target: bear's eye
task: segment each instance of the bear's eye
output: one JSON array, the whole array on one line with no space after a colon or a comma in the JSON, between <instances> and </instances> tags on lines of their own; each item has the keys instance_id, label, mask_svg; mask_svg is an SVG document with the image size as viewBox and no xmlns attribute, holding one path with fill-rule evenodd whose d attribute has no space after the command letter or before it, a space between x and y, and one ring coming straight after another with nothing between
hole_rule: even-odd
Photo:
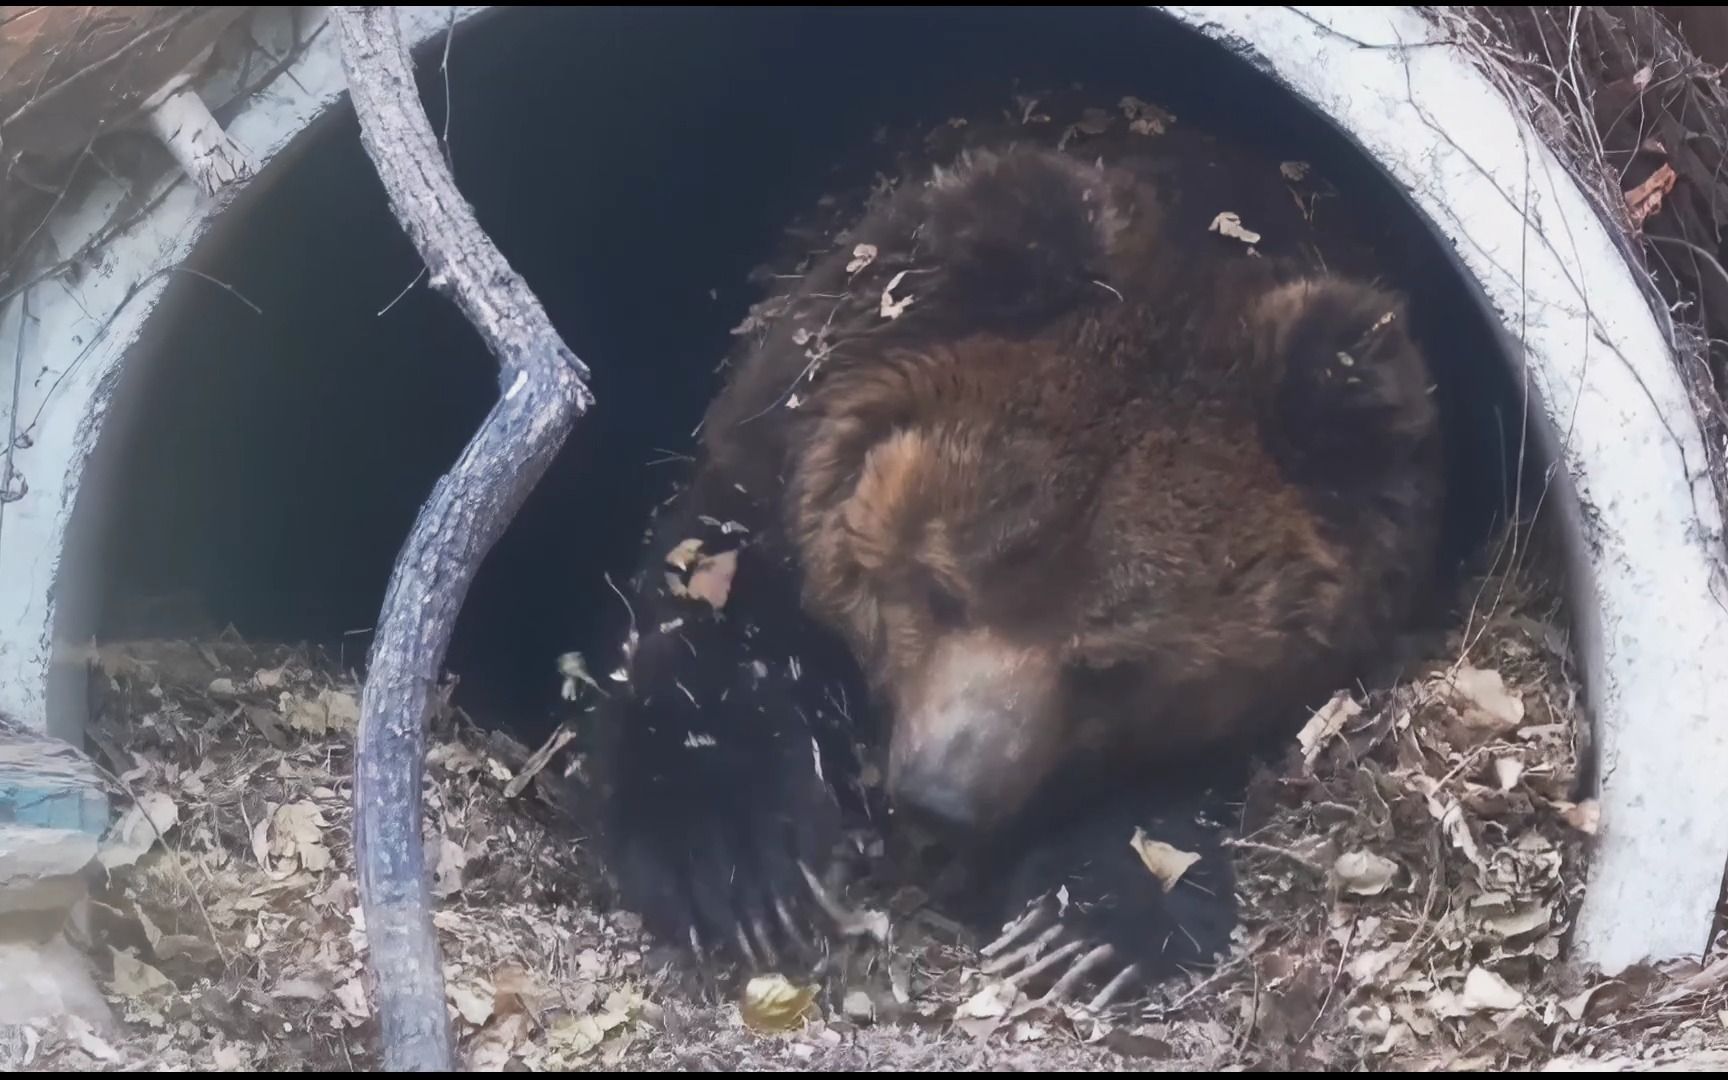
<instances>
[{"instance_id":1,"label":"bear's eye","mask_svg":"<svg viewBox=\"0 0 1728 1080\"><path fill-rule=\"evenodd\" d=\"M927 601L932 618L938 626L950 629L960 627L965 622L965 606L962 600L950 591L939 586L931 586L927 593Z\"/></svg>"}]
</instances>

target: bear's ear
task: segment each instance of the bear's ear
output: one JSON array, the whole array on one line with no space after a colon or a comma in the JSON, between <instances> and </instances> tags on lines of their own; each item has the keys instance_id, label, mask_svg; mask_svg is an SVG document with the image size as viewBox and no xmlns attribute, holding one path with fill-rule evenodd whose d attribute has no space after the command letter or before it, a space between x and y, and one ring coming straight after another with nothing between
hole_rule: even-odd
<instances>
[{"instance_id":1,"label":"bear's ear","mask_svg":"<svg viewBox=\"0 0 1728 1080\"><path fill-rule=\"evenodd\" d=\"M1437 411L1431 396L1431 371L1411 333L1406 298L1362 282L1328 276L1297 280L1269 291L1256 308L1258 347L1274 375L1273 405L1282 456L1299 477L1339 483L1381 475L1400 466L1437 436Z\"/></svg>"},{"instance_id":2,"label":"bear's ear","mask_svg":"<svg viewBox=\"0 0 1728 1080\"><path fill-rule=\"evenodd\" d=\"M1098 290L1113 240L1126 226L1128 214L1123 194L1115 190L1102 170L1053 151L1017 147L1004 153L976 152L948 170L939 170L927 190L920 234L923 245L944 276L946 302L986 318L1037 319L1069 305L1084 290Z\"/></svg>"}]
</instances>

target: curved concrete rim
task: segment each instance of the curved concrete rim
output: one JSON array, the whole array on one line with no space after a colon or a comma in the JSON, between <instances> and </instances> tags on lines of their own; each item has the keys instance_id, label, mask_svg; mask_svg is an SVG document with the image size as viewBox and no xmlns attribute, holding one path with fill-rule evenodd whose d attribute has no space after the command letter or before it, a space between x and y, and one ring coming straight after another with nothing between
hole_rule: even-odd
<instances>
[{"instance_id":1,"label":"curved concrete rim","mask_svg":"<svg viewBox=\"0 0 1728 1080\"><path fill-rule=\"evenodd\" d=\"M1565 169L1497 90L1413 8L1163 6L1155 9L1219 42L1329 118L1392 178L1448 245L1502 327L1546 428L1538 434L1557 469L1546 501L1565 521L1574 588L1573 606L1599 756L1601 827L1575 944L1580 958L1611 973L1637 962L1700 954L1707 944L1728 851L1728 704L1728 670L1704 661L1728 648L1728 605L1723 604L1722 524L1695 415L1658 320L1610 233ZM0 349L23 348L46 373L25 385L16 413L31 442L16 457L31 494L0 511L0 715L70 736L82 721L79 559L67 529L129 350L152 328L173 268L257 179L236 181L211 198L178 174L159 181L152 212L104 245L100 265L77 281L51 278L0 309ZM301 132L342 102L346 91L333 33L309 34L323 9L264 9L255 37L281 54L311 38L280 78L242 103L225 131L265 178ZM125 193L113 180L68 203L49 226L56 249L69 252L100 231ZM405 37L417 44L489 8L401 8ZM223 71L200 83L198 93L212 106L235 97L237 72Z\"/></svg>"},{"instance_id":2,"label":"curved concrete rim","mask_svg":"<svg viewBox=\"0 0 1728 1080\"><path fill-rule=\"evenodd\" d=\"M1722 521L1693 407L1658 320L1603 221L1560 161L1469 60L1411 8L1171 7L1163 9L1266 72L1337 125L1392 177L1445 240L1501 324L1546 429L1540 433L1557 471L1549 501L1565 518L1574 617L1598 753L1600 828L1574 944L1577 957L1612 974L1638 962L1701 954L1708 944L1728 856L1728 723L1728 673L1712 659L1728 644L1728 608L1723 605Z\"/></svg>"}]
</instances>

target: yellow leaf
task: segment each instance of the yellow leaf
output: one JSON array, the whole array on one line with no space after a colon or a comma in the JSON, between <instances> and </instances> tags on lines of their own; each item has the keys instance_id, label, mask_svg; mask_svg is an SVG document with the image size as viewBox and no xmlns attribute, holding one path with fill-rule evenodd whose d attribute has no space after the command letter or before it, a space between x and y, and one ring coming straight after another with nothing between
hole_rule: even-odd
<instances>
[{"instance_id":1,"label":"yellow leaf","mask_svg":"<svg viewBox=\"0 0 1728 1080\"><path fill-rule=\"evenodd\" d=\"M799 1025L814 999L817 989L814 985L803 987L796 986L778 974L752 978L745 988L741 1011L745 1024L757 1031L780 1031L791 1030Z\"/></svg>"}]
</instances>

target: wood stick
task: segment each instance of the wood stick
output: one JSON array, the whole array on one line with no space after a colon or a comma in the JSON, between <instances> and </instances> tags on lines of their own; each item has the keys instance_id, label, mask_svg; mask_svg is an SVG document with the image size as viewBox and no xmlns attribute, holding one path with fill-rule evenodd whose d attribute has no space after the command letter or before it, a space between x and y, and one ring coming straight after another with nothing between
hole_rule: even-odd
<instances>
[{"instance_id":1,"label":"wood stick","mask_svg":"<svg viewBox=\"0 0 1728 1080\"><path fill-rule=\"evenodd\" d=\"M488 238L454 183L422 104L393 7L350 7L332 9L363 143L389 196L391 208L429 269L429 284L455 301L499 361L501 396L452 469L441 479L422 508L397 561L382 608L363 694L354 791L358 874L386 1069L449 1071L453 1051L422 845L422 780L426 729L442 664L461 605L480 565L593 400L587 386L588 370L557 334L537 299Z\"/></svg>"}]
</instances>

